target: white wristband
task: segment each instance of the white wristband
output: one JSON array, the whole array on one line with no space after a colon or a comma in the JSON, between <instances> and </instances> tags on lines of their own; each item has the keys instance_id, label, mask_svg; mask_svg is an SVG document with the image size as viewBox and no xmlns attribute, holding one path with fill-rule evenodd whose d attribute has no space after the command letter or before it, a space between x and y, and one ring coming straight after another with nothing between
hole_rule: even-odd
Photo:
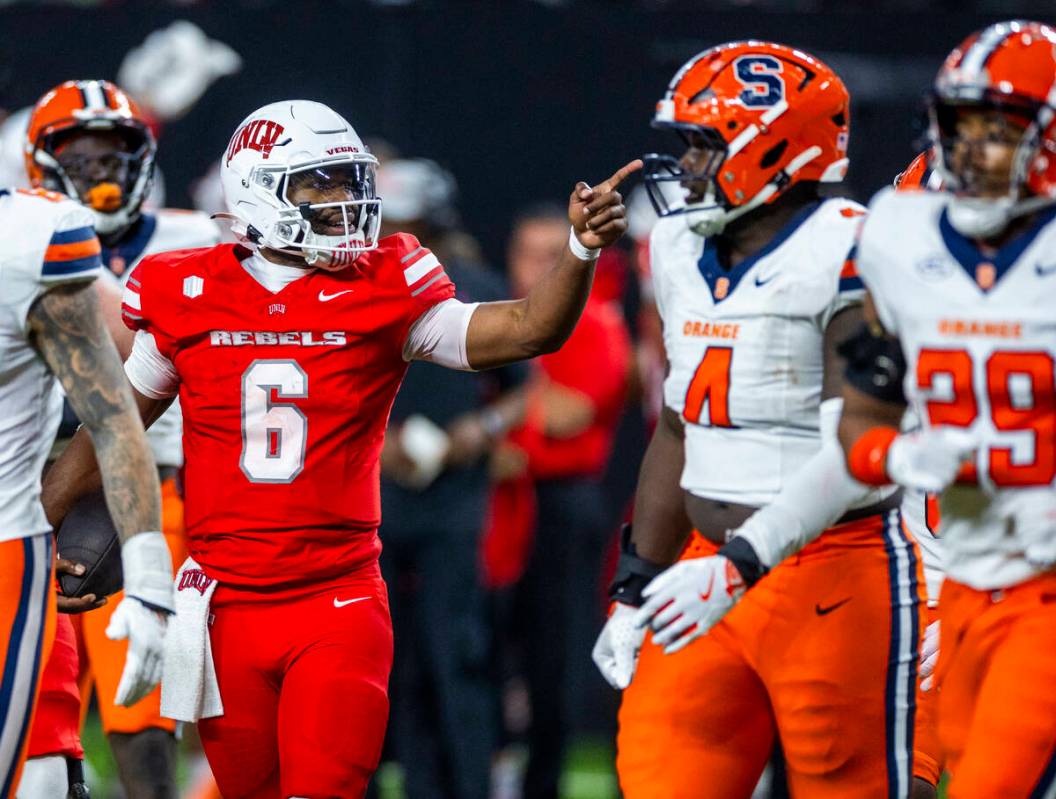
<instances>
[{"instance_id":1,"label":"white wristband","mask_svg":"<svg viewBox=\"0 0 1056 799\"><path fill-rule=\"evenodd\" d=\"M594 249L585 247L577 238L574 227L570 227L569 248L573 255L579 260L588 261L596 260L599 256L601 249Z\"/></svg>"},{"instance_id":2,"label":"white wristband","mask_svg":"<svg viewBox=\"0 0 1056 799\"><path fill-rule=\"evenodd\" d=\"M174 613L173 584L171 557L164 535L160 532L150 531L135 534L123 543L121 551L125 593L127 597L135 598L152 608Z\"/></svg>"}]
</instances>

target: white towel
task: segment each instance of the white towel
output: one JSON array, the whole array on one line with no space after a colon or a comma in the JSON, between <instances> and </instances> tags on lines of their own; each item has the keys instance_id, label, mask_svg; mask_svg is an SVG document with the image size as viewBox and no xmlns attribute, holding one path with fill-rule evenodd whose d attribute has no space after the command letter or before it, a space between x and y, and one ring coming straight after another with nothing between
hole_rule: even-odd
<instances>
[{"instance_id":1,"label":"white towel","mask_svg":"<svg viewBox=\"0 0 1056 799\"><path fill-rule=\"evenodd\" d=\"M193 559L188 557L177 573L175 580L175 614L169 621L165 642L161 698L161 714L166 717L188 722L223 715L223 706L218 687L208 631L210 599L218 583L209 577Z\"/></svg>"}]
</instances>

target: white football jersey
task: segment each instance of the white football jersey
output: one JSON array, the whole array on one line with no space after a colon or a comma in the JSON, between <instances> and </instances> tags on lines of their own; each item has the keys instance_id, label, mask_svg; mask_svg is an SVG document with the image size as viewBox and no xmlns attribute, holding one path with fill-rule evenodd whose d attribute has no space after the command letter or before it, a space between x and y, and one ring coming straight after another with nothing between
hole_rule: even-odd
<instances>
[{"instance_id":1,"label":"white football jersey","mask_svg":"<svg viewBox=\"0 0 1056 799\"><path fill-rule=\"evenodd\" d=\"M164 209L153 213L144 213L133 235L112 249L104 247L102 255L104 264L123 286L133 269L144 256L167 251L215 246L221 240L221 230L206 214L200 212ZM181 466L183 462L182 441L182 416L177 399L164 414L148 429L147 434L155 459L159 466Z\"/></svg>"},{"instance_id":2,"label":"white football jersey","mask_svg":"<svg viewBox=\"0 0 1056 799\"><path fill-rule=\"evenodd\" d=\"M662 317L669 372L664 384L664 400L685 422L685 463L681 487L698 496L759 507L773 500L788 478L819 450L819 408L822 394L824 329L837 312L862 300L862 281L844 266L864 210L849 200L833 199L805 208L759 253L728 272L719 267L714 244L693 233L679 216L660 220L652 232L650 258L657 305Z\"/></svg>"},{"instance_id":3,"label":"white football jersey","mask_svg":"<svg viewBox=\"0 0 1056 799\"><path fill-rule=\"evenodd\" d=\"M25 192L0 191L0 219L5 233L0 243L0 542L50 531L40 500L42 470L61 417L61 399L53 390L56 380L29 340L28 318L31 307L41 295L58 285L94 280L101 272L98 246L90 213L76 202Z\"/></svg>"},{"instance_id":4,"label":"white football jersey","mask_svg":"<svg viewBox=\"0 0 1056 799\"><path fill-rule=\"evenodd\" d=\"M991 257L983 255L970 240L955 231L947 219L947 193L883 191L875 197L858 245L855 264L871 293L886 330L899 337L908 366L904 387L907 400L926 427L949 425L969 430L979 443L974 462L979 484L952 486L942 494L940 527L948 576L981 591L1010 586L1056 566L1056 313L1056 209L1045 212L1033 226Z\"/></svg>"}]
</instances>

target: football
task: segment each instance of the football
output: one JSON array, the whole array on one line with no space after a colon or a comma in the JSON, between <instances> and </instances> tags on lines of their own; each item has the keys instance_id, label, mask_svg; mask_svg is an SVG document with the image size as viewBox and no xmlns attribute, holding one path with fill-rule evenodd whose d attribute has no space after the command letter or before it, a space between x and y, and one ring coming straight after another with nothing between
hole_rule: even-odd
<instances>
[{"instance_id":1,"label":"football","mask_svg":"<svg viewBox=\"0 0 1056 799\"><path fill-rule=\"evenodd\" d=\"M59 574L58 578L62 593L69 597L78 597L93 593L100 599L121 590L123 580L119 538L110 517L102 490L80 498L63 521L57 533L57 550L60 557L84 565L86 569L84 575Z\"/></svg>"}]
</instances>

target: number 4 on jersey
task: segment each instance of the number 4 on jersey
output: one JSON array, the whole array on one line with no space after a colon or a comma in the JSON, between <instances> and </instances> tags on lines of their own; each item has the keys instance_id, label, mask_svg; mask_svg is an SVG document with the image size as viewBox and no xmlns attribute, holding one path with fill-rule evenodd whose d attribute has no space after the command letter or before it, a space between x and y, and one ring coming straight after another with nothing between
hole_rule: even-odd
<instances>
[{"instance_id":1,"label":"number 4 on jersey","mask_svg":"<svg viewBox=\"0 0 1056 799\"><path fill-rule=\"evenodd\" d=\"M684 406L684 417L688 422L699 424L705 401L708 405L708 420L703 424L722 427L733 427L729 414L728 400L733 349L729 347L708 347L691 380L687 390Z\"/></svg>"}]
</instances>

